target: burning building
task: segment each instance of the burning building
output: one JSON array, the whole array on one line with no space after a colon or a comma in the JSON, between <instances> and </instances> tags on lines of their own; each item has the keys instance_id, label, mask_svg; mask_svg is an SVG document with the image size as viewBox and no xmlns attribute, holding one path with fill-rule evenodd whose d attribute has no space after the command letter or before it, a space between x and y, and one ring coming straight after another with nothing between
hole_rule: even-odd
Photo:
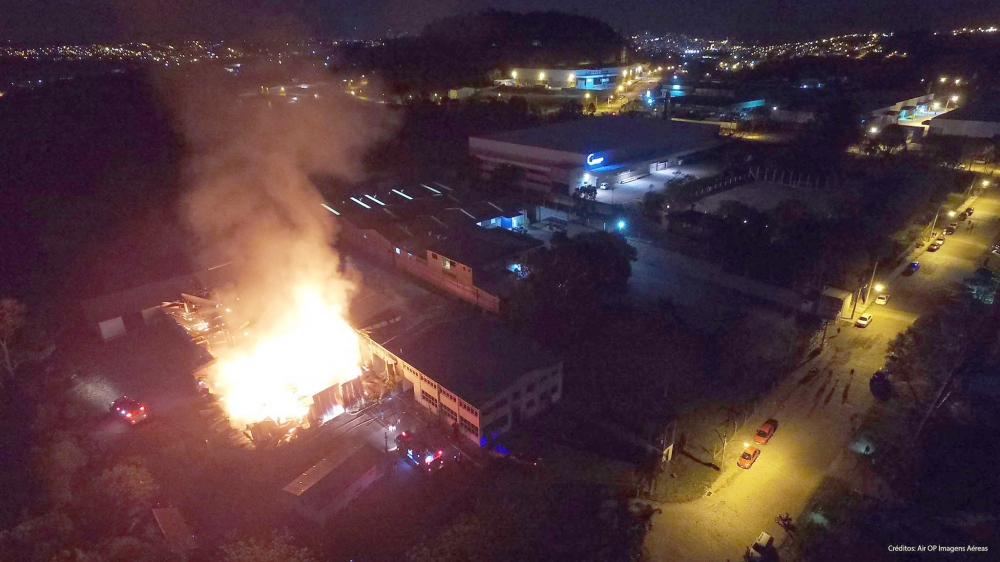
<instances>
[{"instance_id":1,"label":"burning building","mask_svg":"<svg viewBox=\"0 0 1000 562\"><path fill-rule=\"evenodd\" d=\"M370 143L390 130L384 114L338 96L327 96L306 105L242 104L239 93L246 86L192 70L190 75L165 85L164 95L172 102L177 129L183 133L187 158L183 178L189 187L180 207L189 231L190 246L199 262L230 264L232 284L209 297L185 298L173 315L197 341L209 348L214 360L200 373L234 428L256 427L261 437L309 423L311 417L321 421L356 399L361 360L356 332L344 317L356 281L330 246L337 233L310 178L315 173L353 179L362 173L358 165ZM298 81L309 81L310 76L297 76Z\"/></svg>"}]
</instances>

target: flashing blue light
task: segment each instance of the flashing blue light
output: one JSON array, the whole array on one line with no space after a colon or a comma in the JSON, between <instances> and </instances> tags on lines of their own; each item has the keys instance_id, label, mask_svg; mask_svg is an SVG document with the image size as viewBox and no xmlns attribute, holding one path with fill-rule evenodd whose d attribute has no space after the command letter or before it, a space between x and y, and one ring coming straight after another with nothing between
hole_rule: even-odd
<instances>
[{"instance_id":1,"label":"flashing blue light","mask_svg":"<svg viewBox=\"0 0 1000 562\"><path fill-rule=\"evenodd\" d=\"M625 228L626 224L626 222L622 220L620 220L619 222L618 220L617 226L619 230L623 230Z\"/></svg>"},{"instance_id":2,"label":"flashing blue light","mask_svg":"<svg viewBox=\"0 0 1000 562\"><path fill-rule=\"evenodd\" d=\"M645 95L646 95L647 98L651 97L651 93L650 90L647 90Z\"/></svg>"},{"instance_id":3,"label":"flashing blue light","mask_svg":"<svg viewBox=\"0 0 1000 562\"><path fill-rule=\"evenodd\" d=\"M434 456L432 455L427 455L424 460L425 464L429 464L434 461Z\"/></svg>"},{"instance_id":4,"label":"flashing blue light","mask_svg":"<svg viewBox=\"0 0 1000 562\"><path fill-rule=\"evenodd\" d=\"M647 103L648 105L652 105L654 104L654 100L651 98L647 98Z\"/></svg>"},{"instance_id":5,"label":"flashing blue light","mask_svg":"<svg viewBox=\"0 0 1000 562\"><path fill-rule=\"evenodd\" d=\"M486 437L481 437L479 443L480 447L484 447L487 445L487 441Z\"/></svg>"}]
</instances>

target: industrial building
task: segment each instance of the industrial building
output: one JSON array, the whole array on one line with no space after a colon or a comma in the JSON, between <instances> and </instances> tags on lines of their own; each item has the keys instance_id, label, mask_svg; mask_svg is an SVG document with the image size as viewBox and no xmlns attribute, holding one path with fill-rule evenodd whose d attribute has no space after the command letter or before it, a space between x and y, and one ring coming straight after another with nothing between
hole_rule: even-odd
<instances>
[{"instance_id":1,"label":"industrial building","mask_svg":"<svg viewBox=\"0 0 1000 562\"><path fill-rule=\"evenodd\" d=\"M496 320L481 315L442 321L430 321L409 327L397 322L387 330L372 332L362 344L363 357L374 365L376 371L382 368L389 370L412 385L416 401L453 427L455 431L478 444L484 446L525 419L538 415L562 397L563 361L533 342L514 334Z\"/></svg>"},{"instance_id":2,"label":"industrial building","mask_svg":"<svg viewBox=\"0 0 1000 562\"><path fill-rule=\"evenodd\" d=\"M162 302L175 300L182 293L202 294L207 288L223 286L230 282L231 269L227 267L223 266L151 282L85 299L80 302L85 321L94 328L104 342L115 339L155 321L160 315Z\"/></svg>"},{"instance_id":3,"label":"industrial building","mask_svg":"<svg viewBox=\"0 0 1000 562\"><path fill-rule=\"evenodd\" d=\"M384 265L395 267L481 308L496 313L500 311L500 300L524 256L542 246L540 241L516 231L525 225L525 207L512 201L488 201L435 183L406 189L396 188L380 194L370 192L325 205L338 225L338 240L371 256Z\"/></svg>"},{"instance_id":4,"label":"industrial building","mask_svg":"<svg viewBox=\"0 0 1000 562\"><path fill-rule=\"evenodd\" d=\"M695 154L722 144L718 126L657 119L621 116L586 118L528 129L470 138L470 154L476 161L482 175L488 179L507 165L516 169L518 187L544 192L548 194L568 196L579 186L606 188L635 181L656 173L662 173Z\"/></svg>"},{"instance_id":5,"label":"industrial building","mask_svg":"<svg viewBox=\"0 0 1000 562\"><path fill-rule=\"evenodd\" d=\"M322 459L301 475L284 487L283 490L295 497L293 504L294 510L304 517L321 524L343 509L362 492L376 482L385 472L385 456L368 444L363 444L347 455L335 455Z\"/></svg>"},{"instance_id":6,"label":"industrial building","mask_svg":"<svg viewBox=\"0 0 1000 562\"><path fill-rule=\"evenodd\" d=\"M974 102L931 119L929 123L929 135L946 136L992 139L1000 135L1000 101L980 101Z\"/></svg>"},{"instance_id":7,"label":"industrial building","mask_svg":"<svg viewBox=\"0 0 1000 562\"><path fill-rule=\"evenodd\" d=\"M566 69L546 68L515 68L511 70L509 78L497 80L501 85L522 86L542 86L552 88L569 88L590 91L596 91L613 89L620 83L630 78L637 78L641 76L642 66L613 66L615 67Z\"/></svg>"}]
</instances>

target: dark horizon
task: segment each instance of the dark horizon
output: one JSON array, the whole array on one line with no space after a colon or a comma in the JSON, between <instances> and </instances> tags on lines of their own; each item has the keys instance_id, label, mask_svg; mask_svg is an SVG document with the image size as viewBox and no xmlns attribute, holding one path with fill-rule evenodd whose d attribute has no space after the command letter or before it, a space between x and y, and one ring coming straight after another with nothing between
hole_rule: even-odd
<instances>
[{"instance_id":1,"label":"dark horizon","mask_svg":"<svg viewBox=\"0 0 1000 562\"><path fill-rule=\"evenodd\" d=\"M490 9L524 12L553 10L593 17L606 22L624 34L668 32L713 39L731 38L743 41L776 42L806 40L853 33L928 30L942 31L966 27L986 27L1000 23L1000 5L990 0L962 0L928 5L920 0L847 0L834 4L818 0L789 3L778 0L763 0L750 6L730 0L707 2L672 0L656 4L636 1L627 9L610 10L606 3L595 0L512 0L436 0L418 4L401 0L372 1L364 0L347 6L336 0L300 0L282 3L269 0L196 0L183 6L154 0L98 6L84 0L69 0L58 4L40 3L29 0L10 0L0 19L0 38L18 44L95 43L200 39L265 39L303 37L370 39L404 34L417 35L427 23L447 16Z\"/></svg>"}]
</instances>

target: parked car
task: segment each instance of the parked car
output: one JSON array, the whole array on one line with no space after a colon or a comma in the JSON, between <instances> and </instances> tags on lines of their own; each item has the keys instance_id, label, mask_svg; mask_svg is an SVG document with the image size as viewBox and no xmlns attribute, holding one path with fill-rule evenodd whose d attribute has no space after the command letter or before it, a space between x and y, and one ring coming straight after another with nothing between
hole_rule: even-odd
<instances>
[{"instance_id":1,"label":"parked car","mask_svg":"<svg viewBox=\"0 0 1000 562\"><path fill-rule=\"evenodd\" d=\"M941 243L943 245L946 240L945 236L942 234L943 235L939 235L936 239L936 241Z\"/></svg>"},{"instance_id":2,"label":"parked car","mask_svg":"<svg viewBox=\"0 0 1000 562\"><path fill-rule=\"evenodd\" d=\"M864 314L860 316L856 322L855 326L861 328L866 328L872 321L873 315L869 313L868 314Z\"/></svg>"},{"instance_id":3,"label":"parked car","mask_svg":"<svg viewBox=\"0 0 1000 562\"><path fill-rule=\"evenodd\" d=\"M774 538L766 532L761 532L752 546L748 547L748 554L747 558L752 562L763 562L776 559L775 550L773 546Z\"/></svg>"},{"instance_id":4,"label":"parked car","mask_svg":"<svg viewBox=\"0 0 1000 562\"><path fill-rule=\"evenodd\" d=\"M972 216L974 212L974 208L972 207L968 207L964 212L964 214L968 216Z\"/></svg>"},{"instance_id":5,"label":"parked car","mask_svg":"<svg viewBox=\"0 0 1000 562\"><path fill-rule=\"evenodd\" d=\"M914 261L909 264L902 274L907 275L912 275L919 270L920 266L919 262Z\"/></svg>"},{"instance_id":6,"label":"parked car","mask_svg":"<svg viewBox=\"0 0 1000 562\"><path fill-rule=\"evenodd\" d=\"M754 436L754 442L758 444L765 445L767 444L777 428L777 421L773 419L769 419L763 423Z\"/></svg>"},{"instance_id":7,"label":"parked car","mask_svg":"<svg viewBox=\"0 0 1000 562\"><path fill-rule=\"evenodd\" d=\"M148 412L146 406L139 401L126 396L122 396L114 401L109 409L113 412L116 413L131 424L134 425L148 418Z\"/></svg>"},{"instance_id":8,"label":"parked car","mask_svg":"<svg viewBox=\"0 0 1000 562\"><path fill-rule=\"evenodd\" d=\"M737 462L738 467L745 469L750 469L759 456L761 451L757 448L749 445L740 456Z\"/></svg>"},{"instance_id":9,"label":"parked car","mask_svg":"<svg viewBox=\"0 0 1000 562\"><path fill-rule=\"evenodd\" d=\"M935 252L941 248L942 244L941 242L936 241L928 247L928 251L933 252Z\"/></svg>"},{"instance_id":10,"label":"parked car","mask_svg":"<svg viewBox=\"0 0 1000 562\"><path fill-rule=\"evenodd\" d=\"M876 304L881 305L886 305L891 295L887 294L881 294L876 297L875 302Z\"/></svg>"},{"instance_id":11,"label":"parked car","mask_svg":"<svg viewBox=\"0 0 1000 562\"><path fill-rule=\"evenodd\" d=\"M950 226L945 229L945 234L947 235L951 235L955 234L956 230L957 227L954 227Z\"/></svg>"},{"instance_id":12,"label":"parked car","mask_svg":"<svg viewBox=\"0 0 1000 562\"><path fill-rule=\"evenodd\" d=\"M963 212L964 213L959 214L957 218L957 219L959 222L964 221L968 218L968 215Z\"/></svg>"}]
</instances>

